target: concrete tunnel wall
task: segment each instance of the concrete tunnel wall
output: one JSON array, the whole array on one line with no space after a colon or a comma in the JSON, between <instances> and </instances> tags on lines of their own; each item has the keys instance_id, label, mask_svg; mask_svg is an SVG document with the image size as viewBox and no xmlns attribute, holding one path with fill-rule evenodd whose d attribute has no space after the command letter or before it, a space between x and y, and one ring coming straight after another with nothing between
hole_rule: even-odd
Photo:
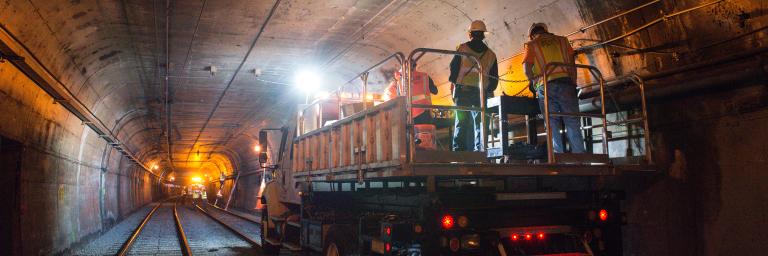
<instances>
[{"instance_id":1,"label":"concrete tunnel wall","mask_svg":"<svg viewBox=\"0 0 768 256\"><path fill-rule=\"evenodd\" d=\"M19 195L20 232L16 238L20 243L20 255L46 255L61 252L75 243L107 229L133 211L159 197L157 182L146 173L115 151L105 155L104 149L110 147L78 119L58 104L54 104L52 99L8 62L0 64L0 118L4 121L0 133L5 143L11 140L24 144L20 159L20 170L3 169L3 176L16 171L20 174Z\"/></svg>"},{"instance_id":2,"label":"concrete tunnel wall","mask_svg":"<svg viewBox=\"0 0 768 256\"><path fill-rule=\"evenodd\" d=\"M79 119L59 104L7 61L0 64L0 117L3 121L0 131L4 141L15 141L24 145L20 158L19 213L20 228L14 238L18 255L50 255L60 253L80 242L84 242L106 230L140 207L161 197L161 190L157 181L110 146ZM0 23L12 33L87 107L105 122L130 150L139 153L152 151L154 140L149 137L153 132L146 116L132 119L132 114L143 108L142 87L134 82L136 74L124 71L131 68L116 54L122 51L119 39L96 33L94 23L50 22L40 18L41 13L67 7L56 3L17 1L1 1L0 6ZM141 160L148 164L157 159L145 155ZM113 6L101 6L103 12ZM78 20L70 16L63 19ZM75 8L76 13L84 10ZM14 171L3 169L4 173Z\"/></svg>"},{"instance_id":3,"label":"concrete tunnel wall","mask_svg":"<svg viewBox=\"0 0 768 256\"><path fill-rule=\"evenodd\" d=\"M629 177L626 207L630 225L626 230L625 245L628 255L746 255L766 249L766 187L766 154L766 137L768 94L764 77L757 81L744 81L716 90L701 91L652 101L650 109L653 141L661 172L652 178ZM6 62L0 65L0 135L23 144L21 176L21 250L25 254L50 254L62 251L106 229L138 207L160 196L150 177L118 153ZM151 19L135 20L149 11L144 2L130 2L126 8L116 1L38 1L0 0L0 23L22 41L80 100L117 133L119 138L146 162L158 161L163 151L157 113L146 109L156 105L161 86L152 86L151 67L142 66L146 54L128 42L140 41L125 35L132 30L141 32ZM330 62L329 74L339 74L338 81L345 81L391 52L423 47L451 49L466 39L465 28L470 19L484 19L492 31L487 40L501 60L513 56L525 39L525 30L533 21L546 21L555 32L566 33L641 4L636 1L424 1L398 1L353 37L342 32L347 26L335 26L330 30L356 42ZM627 49L602 48L586 54L580 61L599 66L607 76L639 72L651 73L765 46L766 4L762 1L734 0L656 25L619 42ZM256 47L255 56L268 56L286 43L283 34L302 38L304 31L295 29L295 22L310 18L313 6L287 1L274 16L276 23L267 27L264 40ZM703 0L665 1L656 8L645 9L576 36L576 38L605 40L629 31L659 16L659 8L667 13L708 2ZM237 154L229 171L250 172L258 169L252 149L254 140L237 137L226 147ZM233 202L238 207L250 211L255 204L259 178L255 174L241 180ZM267 102L262 105L274 121L259 120L252 129L254 135L260 128L279 126L292 119L291 111L278 111ZM446 95L446 59L432 59L432 66L423 66L441 85L442 96ZM334 37L319 44L306 43L306 49L320 49L318 56L335 55L334 47L346 47ZM702 75L723 73L714 69L658 82L658 86L679 86ZM223 191L227 197L231 180ZM577 47L590 41L576 41ZM630 54L631 48L644 49ZM500 64L503 69L512 59Z\"/></svg>"}]
</instances>

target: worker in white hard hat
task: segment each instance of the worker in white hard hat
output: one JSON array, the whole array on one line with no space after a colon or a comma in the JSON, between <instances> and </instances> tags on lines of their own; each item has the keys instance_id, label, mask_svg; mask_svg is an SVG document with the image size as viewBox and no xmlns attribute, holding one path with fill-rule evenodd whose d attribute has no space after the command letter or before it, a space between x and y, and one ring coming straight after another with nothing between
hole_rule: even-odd
<instances>
[{"instance_id":1,"label":"worker in white hard hat","mask_svg":"<svg viewBox=\"0 0 768 256\"><path fill-rule=\"evenodd\" d=\"M485 88L482 97L491 97L498 84L498 66L495 53L483 42L487 31L485 23L479 20L475 20L471 24L468 31L469 41L458 46L457 51L471 54L478 59L482 68L482 74L474 61L466 57L455 55L450 64L450 75L449 80L452 84L453 102L458 106L479 107L481 94L479 87L480 80ZM482 129L480 111L462 111L456 110L455 115L455 127L452 145L453 151L481 151L483 144L481 134Z\"/></svg>"},{"instance_id":2,"label":"worker in white hard hat","mask_svg":"<svg viewBox=\"0 0 768 256\"><path fill-rule=\"evenodd\" d=\"M529 41L524 46L523 68L529 81L529 89L537 96L542 114L544 111L544 92L543 69L548 63L557 62L569 64L575 64L574 51L567 38L550 33L545 23L534 23L529 30ZM550 113L555 112L575 113L579 112L576 83L576 72L574 67L553 67L547 76L547 90ZM563 153L565 149L562 138L559 132L564 123L568 140L570 144L571 153L585 153L583 137L580 128L580 122L578 117L569 117L551 116L547 129L553 129L552 137L554 153Z\"/></svg>"}]
</instances>

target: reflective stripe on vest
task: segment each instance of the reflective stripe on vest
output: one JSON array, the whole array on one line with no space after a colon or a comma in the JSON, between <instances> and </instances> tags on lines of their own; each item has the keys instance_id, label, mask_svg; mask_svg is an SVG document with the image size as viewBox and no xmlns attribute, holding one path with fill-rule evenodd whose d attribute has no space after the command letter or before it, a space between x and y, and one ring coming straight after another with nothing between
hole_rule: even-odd
<instances>
[{"instance_id":1,"label":"reflective stripe on vest","mask_svg":"<svg viewBox=\"0 0 768 256\"><path fill-rule=\"evenodd\" d=\"M540 77L536 83L537 89L543 82L543 69L547 64L552 62L573 63L573 57L567 52L568 40L563 37L550 34L544 34L531 41L527 44L534 56L534 62L533 72L535 76ZM558 66L551 69L547 76L549 81L559 78L568 77L570 76L568 69L562 66Z\"/></svg>"},{"instance_id":2,"label":"reflective stripe on vest","mask_svg":"<svg viewBox=\"0 0 768 256\"><path fill-rule=\"evenodd\" d=\"M412 72L411 95L411 100L412 104L432 105L430 97L429 86L429 79L426 73L415 71ZM427 109L419 108L414 108L413 111L412 116L415 117L423 113Z\"/></svg>"},{"instance_id":3,"label":"reflective stripe on vest","mask_svg":"<svg viewBox=\"0 0 768 256\"><path fill-rule=\"evenodd\" d=\"M474 61L466 57L462 56L461 59L461 63L457 80L458 83L465 86L472 86L476 87L479 86L480 77L478 68ZM496 60L495 52L488 48L484 52L480 53L474 51L465 43L457 47L457 51L471 54L478 59L483 69L482 81L484 86L488 87L488 78L489 70L493 65Z\"/></svg>"}]
</instances>

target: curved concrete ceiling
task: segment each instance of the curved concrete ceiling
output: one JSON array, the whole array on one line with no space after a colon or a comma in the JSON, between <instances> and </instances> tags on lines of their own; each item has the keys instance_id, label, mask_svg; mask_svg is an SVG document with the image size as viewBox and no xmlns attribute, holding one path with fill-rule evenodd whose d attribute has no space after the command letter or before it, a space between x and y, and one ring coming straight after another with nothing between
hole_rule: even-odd
<instances>
[{"instance_id":1,"label":"curved concrete ceiling","mask_svg":"<svg viewBox=\"0 0 768 256\"><path fill-rule=\"evenodd\" d=\"M536 21L546 21L555 33L575 32L598 12L610 14L640 5L635 1L619 1L612 5L600 5L599 9L584 8L584 1L575 0L523 1L488 0L480 1L445 0L340 0L320 1L302 0L262 1L240 0L112 0L108 1L86 0L7 0L0 3L1 24L37 56L46 56L43 64L107 125L119 129L121 139L146 159L162 159L163 167L180 172L201 168L191 162L208 161L231 170L255 157L252 150L258 130L265 127L280 127L293 118L294 106L305 98L292 84L296 70L313 67L325 73L325 87L336 87L353 78L358 73L396 51L407 53L417 47L452 49L467 39L466 28L472 19L486 20L490 31L487 41L499 58L501 67L506 66L525 40L528 26ZM427 71L441 85L446 81L449 58L431 55L421 59L419 68ZM143 108L145 113L120 122L121 118ZM205 157L196 160L198 152ZM441 96L448 95L443 87Z\"/></svg>"}]
</instances>

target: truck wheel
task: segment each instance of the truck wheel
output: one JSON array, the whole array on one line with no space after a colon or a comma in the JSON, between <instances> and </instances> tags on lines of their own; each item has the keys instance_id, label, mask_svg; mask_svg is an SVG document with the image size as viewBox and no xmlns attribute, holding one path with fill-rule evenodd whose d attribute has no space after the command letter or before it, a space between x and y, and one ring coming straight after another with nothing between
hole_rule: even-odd
<instances>
[{"instance_id":1,"label":"truck wheel","mask_svg":"<svg viewBox=\"0 0 768 256\"><path fill-rule=\"evenodd\" d=\"M336 227L331 227L326 238L323 253L323 255L328 256L342 256L351 255L353 252L353 243L352 245L353 238L351 237L349 232L345 232L341 229Z\"/></svg>"},{"instance_id":2,"label":"truck wheel","mask_svg":"<svg viewBox=\"0 0 768 256\"><path fill-rule=\"evenodd\" d=\"M260 234L260 238L262 243L261 250L263 253L272 255L276 255L280 252L279 251L280 248L271 244L266 241L266 237L268 226L268 213L267 209L266 204L264 204L264 208L262 209L261 220L261 226L262 228Z\"/></svg>"}]
</instances>

